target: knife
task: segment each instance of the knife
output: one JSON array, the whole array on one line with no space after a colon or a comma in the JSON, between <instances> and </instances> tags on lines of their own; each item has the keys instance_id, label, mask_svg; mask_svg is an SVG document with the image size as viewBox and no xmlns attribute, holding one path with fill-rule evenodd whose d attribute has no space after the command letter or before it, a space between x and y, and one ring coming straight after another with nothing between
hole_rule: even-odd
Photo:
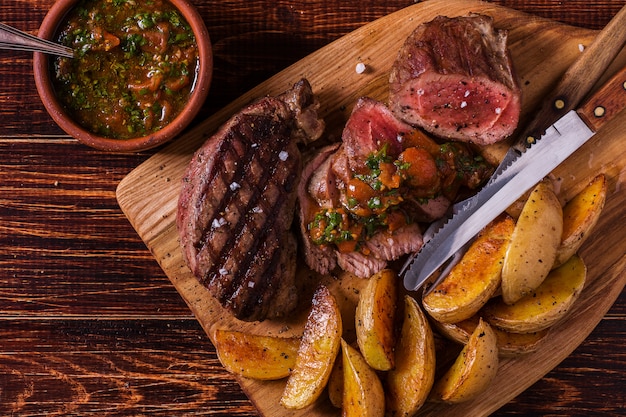
<instances>
[{"instance_id":1,"label":"knife","mask_svg":"<svg viewBox=\"0 0 626 417\"><path fill-rule=\"evenodd\" d=\"M549 125L580 104L581 100L593 86L596 81L605 71L626 43L626 31L622 30L626 23L626 6L624 6L598 34L593 41L563 75L552 94L544 98L540 109L532 120L526 127L522 134L518 134L516 139L492 175L486 186L490 186L493 193L498 190L498 184L507 180L517 173L515 168L509 168L506 175L502 175L504 170L525 151L528 146L536 141ZM473 207L479 204L475 196L454 204L450 213L468 217ZM471 241L468 241L446 264L446 268L440 273L438 281L443 280L450 270L461 258ZM448 219L444 218L432 223L423 235L424 242L430 240L434 234L442 228ZM400 276L404 276L418 253L414 253L406 261L400 272ZM442 235L450 231L446 229L439 232L439 239L443 239ZM487 195L483 194L482 199L488 199Z\"/></svg>"},{"instance_id":2,"label":"knife","mask_svg":"<svg viewBox=\"0 0 626 417\"><path fill-rule=\"evenodd\" d=\"M624 67L596 92L578 110L571 110L546 130L544 134L511 163L503 167L489 183L471 199L467 200L433 237L425 242L408 267L404 276L405 289L412 291L416 290L434 273L457 253L488 224L525 193L534 186L585 143L605 124L623 110L626 106L626 67ZM441 280L446 274L440 274Z\"/></svg>"}]
</instances>

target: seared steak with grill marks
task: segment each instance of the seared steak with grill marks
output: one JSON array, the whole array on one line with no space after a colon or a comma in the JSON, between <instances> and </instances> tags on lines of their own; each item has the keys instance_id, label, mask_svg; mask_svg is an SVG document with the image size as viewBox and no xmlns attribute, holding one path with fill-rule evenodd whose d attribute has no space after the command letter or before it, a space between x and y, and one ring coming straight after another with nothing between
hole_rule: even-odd
<instances>
[{"instance_id":1,"label":"seared steak with grill marks","mask_svg":"<svg viewBox=\"0 0 626 417\"><path fill-rule=\"evenodd\" d=\"M441 138L472 142L479 145L490 144L501 140L512 134L518 123L521 106L521 93L507 46L507 32L493 28L493 19L488 16L473 14L468 16L452 18L441 16L419 26L408 38L399 52L391 71L389 105L393 112L401 119L408 123L419 126Z\"/></svg>"},{"instance_id":2,"label":"seared steak with grill marks","mask_svg":"<svg viewBox=\"0 0 626 417\"><path fill-rule=\"evenodd\" d=\"M221 127L194 155L185 173L178 204L177 223L182 250L189 268L227 310L241 320L252 321L281 316L293 309L298 301L295 283L296 253L296 239L291 229L296 200L296 193L302 166L298 142L307 142L320 138L325 125L317 116L318 103L307 80L301 80L290 90L278 97L265 97L244 108Z\"/></svg>"}]
</instances>

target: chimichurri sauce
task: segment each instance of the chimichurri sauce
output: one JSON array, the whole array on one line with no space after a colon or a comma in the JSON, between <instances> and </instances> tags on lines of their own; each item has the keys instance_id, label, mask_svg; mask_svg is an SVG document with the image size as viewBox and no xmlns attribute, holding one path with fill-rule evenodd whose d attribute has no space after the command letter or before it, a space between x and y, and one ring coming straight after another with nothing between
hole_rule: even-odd
<instances>
[{"instance_id":1,"label":"chimichurri sauce","mask_svg":"<svg viewBox=\"0 0 626 417\"><path fill-rule=\"evenodd\" d=\"M121 139L138 137L160 130L178 115L187 101L194 85L199 65L196 41L191 28L174 6L163 0L83 0L69 14L58 35L58 42L76 49L76 58L56 58L53 63L54 83L57 96L79 124L93 133L107 137Z\"/></svg>"}]
</instances>

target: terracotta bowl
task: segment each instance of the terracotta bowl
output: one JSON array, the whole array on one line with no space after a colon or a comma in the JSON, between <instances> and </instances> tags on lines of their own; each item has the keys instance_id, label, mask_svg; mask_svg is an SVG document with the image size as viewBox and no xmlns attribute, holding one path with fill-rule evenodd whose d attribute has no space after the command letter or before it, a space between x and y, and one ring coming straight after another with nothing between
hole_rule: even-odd
<instances>
[{"instance_id":1,"label":"terracotta bowl","mask_svg":"<svg viewBox=\"0 0 626 417\"><path fill-rule=\"evenodd\" d=\"M142 137L127 139L116 139L104 137L90 132L73 120L67 111L57 98L52 84L50 62L52 58L45 54L39 53L34 53L34 74L36 86L40 97L46 109L55 122L68 134L84 144L100 150L115 152L135 152L149 149L160 145L172 139L188 126L200 110L207 96L211 82L213 67L213 59L212 48L209 35L203 20L193 5L184 0L169 0L181 13L192 28L197 43L199 58L199 69L194 88L186 105L174 120L158 131ZM52 40L67 14L80 0L57 0L47 14L42 22L38 35L43 38Z\"/></svg>"}]
</instances>

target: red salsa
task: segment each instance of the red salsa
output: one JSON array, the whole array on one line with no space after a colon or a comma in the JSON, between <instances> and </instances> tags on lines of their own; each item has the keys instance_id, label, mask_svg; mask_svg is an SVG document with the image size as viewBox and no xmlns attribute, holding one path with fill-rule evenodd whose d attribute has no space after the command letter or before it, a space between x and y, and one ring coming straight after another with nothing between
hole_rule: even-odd
<instances>
[{"instance_id":1,"label":"red salsa","mask_svg":"<svg viewBox=\"0 0 626 417\"><path fill-rule=\"evenodd\" d=\"M69 14L64 25L60 27L58 42L75 49L77 55L74 59L59 57L55 59L53 65L55 90L60 101L77 122L89 131L102 136L120 139L139 137L160 130L176 117L187 102L193 88L199 66L197 44L191 28L177 9L166 0L82 0Z\"/></svg>"}]
</instances>

